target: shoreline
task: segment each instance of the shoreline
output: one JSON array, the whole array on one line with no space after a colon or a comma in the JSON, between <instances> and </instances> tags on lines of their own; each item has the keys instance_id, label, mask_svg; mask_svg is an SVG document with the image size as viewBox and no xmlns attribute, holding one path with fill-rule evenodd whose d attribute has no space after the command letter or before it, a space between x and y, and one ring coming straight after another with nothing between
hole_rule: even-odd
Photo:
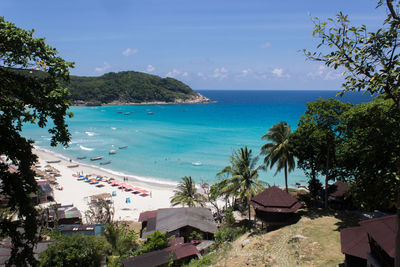
<instances>
[{"instance_id":1,"label":"shoreline","mask_svg":"<svg viewBox=\"0 0 400 267\"><path fill-rule=\"evenodd\" d=\"M42 168L48 164L60 171L60 176L56 178L58 183L62 190L54 189L54 198L55 202L65 205L72 204L79 209L82 214L83 221L85 221L85 211L89 209L90 196L103 193L111 193L116 192L116 196L112 198L114 209L114 219L118 220L137 221L141 212L163 208L167 208L171 207L170 202L175 186L166 184L160 184L142 181L129 176L125 176L117 175L104 169L91 166L71 161L54 153L38 148L34 148L32 152L38 156L39 164ZM83 181L78 181L73 175L78 173L89 174L94 174L108 177L112 177L119 181L144 189L152 193L147 196L142 196L127 192L107 184L103 187L99 188ZM73 164L79 164L79 166L74 168L67 168ZM55 160L61 160L55 164L46 162ZM127 203L127 198L130 198L130 203ZM125 182L124 177L129 178Z\"/></svg>"},{"instance_id":2,"label":"shoreline","mask_svg":"<svg viewBox=\"0 0 400 267\"><path fill-rule=\"evenodd\" d=\"M198 93L197 94L197 95L187 99L177 99L173 102L159 101L138 102L127 102L115 101L108 103L101 103L94 101L73 100L73 106L109 106L130 105L169 105L190 104L199 104L216 103L216 101L214 101Z\"/></svg>"}]
</instances>

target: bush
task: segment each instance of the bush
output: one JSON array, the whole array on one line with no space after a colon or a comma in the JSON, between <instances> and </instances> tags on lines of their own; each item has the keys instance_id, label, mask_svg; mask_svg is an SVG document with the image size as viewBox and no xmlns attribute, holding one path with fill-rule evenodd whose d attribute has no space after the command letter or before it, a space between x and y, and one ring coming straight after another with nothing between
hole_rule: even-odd
<instances>
[{"instance_id":1,"label":"bush","mask_svg":"<svg viewBox=\"0 0 400 267\"><path fill-rule=\"evenodd\" d=\"M49 246L46 250L39 254L40 264L39 266L75 266L96 267L100 265L106 254L110 253L110 247L104 237L88 236L79 234L75 234L71 236L65 235L56 239L54 243Z\"/></svg>"},{"instance_id":2,"label":"bush","mask_svg":"<svg viewBox=\"0 0 400 267\"><path fill-rule=\"evenodd\" d=\"M234 227L222 226L215 235L215 240L217 247L225 242L231 242L235 240L241 235L245 233L247 229L243 226L239 227Z\"/></svg>"},{"instance_id":3,"label":"bush","mask_svg":"<svg viewBox=\"0 0 400 267\"><path fill-rule=\"evenodd\" d=\"M138 255L157 250L163 249L167 247L168 247L168 243L170 239L171 238L168 238L166 233L163 233L157 230L153 233L148 235L146 240L142 247L135 252L135 255Z\"/></svg>"},{"instance_id":4,"label":"bush","mask_svg":"<svg viewBox=\"0 0 400 267\"><path fill-rule=\"evenodd\" d=\"M229 208L225 210L223 218L223 224L227 226L231 226L235 223L235 219L234 217L232 208Z\"/></svg>"}]
</instances>

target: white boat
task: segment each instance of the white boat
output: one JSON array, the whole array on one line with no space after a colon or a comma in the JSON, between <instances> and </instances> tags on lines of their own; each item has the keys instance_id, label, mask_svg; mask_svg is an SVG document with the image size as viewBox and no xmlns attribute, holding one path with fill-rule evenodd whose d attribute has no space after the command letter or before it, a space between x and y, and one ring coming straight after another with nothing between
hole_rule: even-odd
<instances>
[{"instance_id":1,"label":"white boat","mask_svg":"<svg viewBox=\"0 0 400 267\"><path fill-rule=\"evenodd\" d=\"M196 162L192 162L192 165L197 166L203 165L202 164L202 163L198 161Z\"/></svg>"},{"instance_id":2,"label":"white boat","mask_svg":"<svg viewBox=\"0 0 400 267\"><path fill-rule=\"evenodd\" d=\"M112 155L117 153L117 151L115 150L110 150L109 153L109 155Z\"/></svg>"}]
</instances>

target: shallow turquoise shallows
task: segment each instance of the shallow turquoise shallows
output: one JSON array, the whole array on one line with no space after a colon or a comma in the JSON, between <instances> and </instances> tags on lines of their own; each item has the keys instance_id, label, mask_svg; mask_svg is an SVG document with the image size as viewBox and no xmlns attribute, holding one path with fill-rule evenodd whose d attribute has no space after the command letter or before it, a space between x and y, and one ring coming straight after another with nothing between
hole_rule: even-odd
<instances>
[{"instance_id":1,"label":"shallow turquoise shallows","mask_svg":"<svg viewBox=\"0 0 400 267\"><path fill-rule=\"evenodd\" d=\"M180 105L107 106L95 107L70 107L75 116L67 121L72 135L71 145L67 148L60 147L50 148L48 131L30 125L24 127L24 135L34 140L37 146L47 149L78 162L94 165L126 175L132 175L164 183L180 180L184 176L192 176L197 182L204 181L211 183L217 181L216 174L229 164L229 157L233 151L246 145L253 150L254 156L258 155L263 142L261 138L273 124L284 120L295 129L300 116L305 112L307 102L315 100L319 97L335 97L335 91L270 91L228 90L212 91L199 91L198 92L218 102L205 104ZM284 185L283 172L275 174L276 169L260 172L260 178L272 184ZM341 99L355 104L370 101L372 97L358 93L351 93ZM289 186L297 182L305 184L307 179L301 170L297 169L289 175ZM101 161L90 161L90 158L104 156ZM106 165L100 165L100 162L112 161ZM110 150L116 150L115 154L109 155ZM86 159L77 159L86 155Z\"/></svg>"}]
</instances>

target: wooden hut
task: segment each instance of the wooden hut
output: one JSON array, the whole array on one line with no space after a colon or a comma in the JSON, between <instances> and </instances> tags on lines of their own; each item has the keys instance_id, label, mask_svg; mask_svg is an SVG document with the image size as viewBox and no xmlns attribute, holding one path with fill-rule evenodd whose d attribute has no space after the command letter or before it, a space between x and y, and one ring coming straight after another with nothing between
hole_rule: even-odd
<instances>
[{"instance_id":1,"label":"wooden hut","mask_svg":"<svg viewBox=\"0 0 400 267\"><path fill-rule=\"evenodd\" d=\"M295 218L294 213L302 206L295 198L291 196L287 193L276 186L273 186L266 189L257 195L252 198L249 203L255 210L255 217L263 222L267 223L269 225L281 225L286 224Z\"/></svg>"}]
</instances>

